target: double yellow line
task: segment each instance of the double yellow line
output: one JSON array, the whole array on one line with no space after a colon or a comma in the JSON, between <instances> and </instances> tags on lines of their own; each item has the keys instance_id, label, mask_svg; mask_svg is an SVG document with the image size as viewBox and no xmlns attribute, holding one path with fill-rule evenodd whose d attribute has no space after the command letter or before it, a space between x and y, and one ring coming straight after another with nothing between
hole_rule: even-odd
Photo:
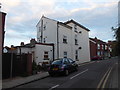
<instances>
[{"instance_id":1,"label":"double yellow line","mask_svg":"<svg viewBox=\"0 0 120 90\"><path fill-rule=\"evenodd\" d=\"M104 75L99 83L97 87L97 90L99 90L105 88L106 83L108 79L113 67L110 67Z\"/></svg>"}]
</instances>

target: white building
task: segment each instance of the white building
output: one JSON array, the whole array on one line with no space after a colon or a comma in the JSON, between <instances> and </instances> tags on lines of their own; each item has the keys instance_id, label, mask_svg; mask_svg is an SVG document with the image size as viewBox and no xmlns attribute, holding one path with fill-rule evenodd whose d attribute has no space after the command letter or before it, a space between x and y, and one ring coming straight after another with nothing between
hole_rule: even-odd
<instances>
[{"instance_id":1,"label":"white building","mask_svg":"<svg viewBox=\"0 0 120 90\"><path fill-rule=\"evenodd\" d=\"M86 28L73 20L68 21L64 23L54 20L50 19L46 17L42 16L42 17L36 26L37 28L37 42L40 43L54 43L55 50L54 48L55 56L54 54L55 59L60 58L61 58L65 57L70 58L77 61L79 63L87 62L90 61L89 38L89 29Z\"/></svg>"},{"instance_id":2,"label":"white building","mask_svg":"<svg viewBox=\"0 0 120 90\"><path fill-rule=\"evenodd\" d=\"M29 54L27 53L32 54L32 61L35 60L37 64L42 64L42 62L48 62L48 63L53 60L54 56L53 53L54 55L53 49L54 51L54 47L53 44L46 44L40 43L36 43L32 46L33 45L26 45L14 47L17 49L15 49L15 53L19 54L17 55L25 54Z\"/></svg>"}]
</instances>

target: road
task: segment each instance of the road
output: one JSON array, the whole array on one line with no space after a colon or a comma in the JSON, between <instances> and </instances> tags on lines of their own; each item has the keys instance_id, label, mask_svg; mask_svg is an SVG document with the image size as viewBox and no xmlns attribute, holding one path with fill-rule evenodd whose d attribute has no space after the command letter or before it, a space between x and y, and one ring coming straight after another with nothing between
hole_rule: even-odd
<instances>
[{"instance_id":1,"label":"road","mask_svg":"<svg viewBox=\"0 0 120 90\"><path fill-rule=\"evenodd\" d=\"M117 73L118 68L117 70L118 64L118 59L114 58L111 59L105 60L95 61L89 62L91 63L84 64L80 66L79 67L77 72L74 72L72 73L67 76L61 76L49 77L33 82L17 87L15 88L48 88L46 89L51 90L57 88L117 88L118 86L118 82L117 84L115 80L118 80L118 75L117 77L118 71Z\"/></svg>"}]
</instances>

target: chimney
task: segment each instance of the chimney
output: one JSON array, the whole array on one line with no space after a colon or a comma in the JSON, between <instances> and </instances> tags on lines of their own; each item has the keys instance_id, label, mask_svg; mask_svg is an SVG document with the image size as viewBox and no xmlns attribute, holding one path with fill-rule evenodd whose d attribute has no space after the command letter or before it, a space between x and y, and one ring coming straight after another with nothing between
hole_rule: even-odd
<instances>
[{"instance_id":1,"label":"chimney","mask_svg":"<svg viewBox=\"0 0 120 90\"><path fill-rule=\"evenodd\" d=\"M21 42L20 46L24 46L24 42Z\"/></svg>"},{"instance_id":2,"label":"chimney","mask_svg":"<svg viewBox=\"0 0 120 90\"><path fill-rule=\"evenodd\" d=\"M35 38L32 38L30 41L31 46L32 45L35 45L36 41Z\"/></svg>"}]
</instances>

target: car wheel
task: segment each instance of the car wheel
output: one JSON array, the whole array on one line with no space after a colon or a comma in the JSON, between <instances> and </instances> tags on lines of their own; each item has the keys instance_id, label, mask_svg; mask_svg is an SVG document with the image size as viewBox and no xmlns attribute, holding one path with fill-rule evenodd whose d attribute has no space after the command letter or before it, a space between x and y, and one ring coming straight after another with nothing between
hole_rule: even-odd
<instances>
[{"instance_id":1,"label":"car wheel","mask_svg":"<svg viewBox=\"0 0 120 90\"><path fill-rule=\"evenodd\" d=\"M65 70L65 75L68 76L69 75L69 71L67 70Z\"/></svg>"},{"instance_id":2,"label":"car wheel","mask_svg":"<svg viewBox=\"0 0 120 90\"><path fill-rule=\"evenodd\" d=\"M77 68L76 66L75 71L78 71L78 67Z\"/></svg>"}]
</instances>

